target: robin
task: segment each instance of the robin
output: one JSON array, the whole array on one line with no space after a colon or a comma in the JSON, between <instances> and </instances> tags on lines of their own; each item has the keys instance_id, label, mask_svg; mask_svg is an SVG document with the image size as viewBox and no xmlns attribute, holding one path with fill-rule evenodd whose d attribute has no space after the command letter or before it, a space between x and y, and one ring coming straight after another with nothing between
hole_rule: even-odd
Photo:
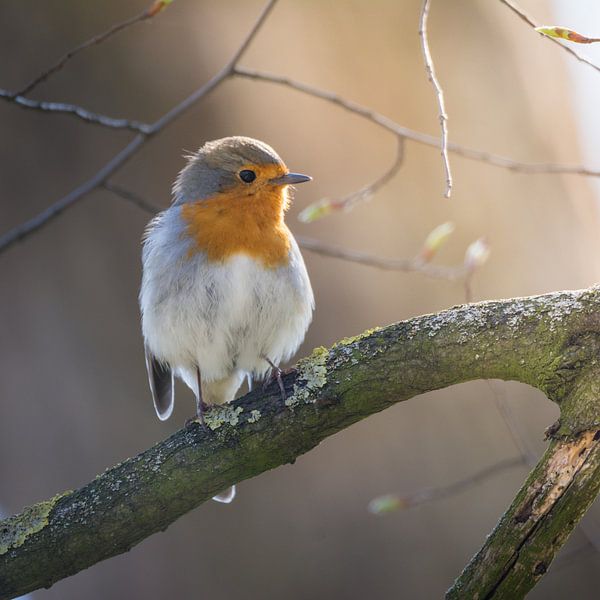
<instances>
[{"instance_id":1,"label":"robin","mask_svg":"<svg viewBox=\"0 0 600 600\"><path fill-rule=\"evenodd\" d=\"M284 395L279 365L288 360L301 344L312 317L314 298L304 261L294 238L284 221L284 214L290 202L290 185L312 180L309 176L290 172L279 156L269 145L251 138L235 136L208 142L188 158L188 162L175 180L173 204L149 223L143 239L143 272L140 301L147 370L156 413L161 421L170 418L174 404L174 376L180 377L195 394L197 418L204 424L204 411L211 406L232 401L245 378L276 378ZM232 500L227 493L216 500Z\"/></svg>"}]
</instances>

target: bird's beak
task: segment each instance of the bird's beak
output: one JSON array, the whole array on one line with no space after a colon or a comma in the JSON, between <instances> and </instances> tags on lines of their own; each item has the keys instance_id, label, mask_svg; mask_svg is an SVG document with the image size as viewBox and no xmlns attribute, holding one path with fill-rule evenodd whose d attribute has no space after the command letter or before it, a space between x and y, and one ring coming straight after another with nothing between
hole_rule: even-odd
<instances>
[{"instance_id":1,"label":"bird's beak","mask_svg":"<svg viewBox=\"0 0 600 600\"><path fill-rule=\"evenodd\" d=\"M270 183L277 185L284 185L297 184L310 181L312 180L312 177L303 174L288 172L288 173L280 177L275 178L270 180Z\"/></svg>"}]
</instances>

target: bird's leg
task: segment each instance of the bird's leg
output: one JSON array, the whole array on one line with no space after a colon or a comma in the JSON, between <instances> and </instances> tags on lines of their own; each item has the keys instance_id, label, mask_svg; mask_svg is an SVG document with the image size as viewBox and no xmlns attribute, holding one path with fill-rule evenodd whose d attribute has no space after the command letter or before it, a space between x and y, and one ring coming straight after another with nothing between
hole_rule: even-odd
<instances>
[{"instance_id":1,"label":"bird's leg","mask_svg":"<svg viewBox=\"0 0 600 600\"><path fill-rule=\"evenodd\" d=\"M285 403L286 398L286 394L285 389L282 378L283 370L273 363L267 356L263 357L273 370L263 385L263 389L265 389L271 384L273 380L276 380L278 384L282 399Z\"/></svg>"},{"instance_id":2,"label":"bird's leg","mask_svg":"<svg viewBox=\"0 0 600 600\"><path fill-rule=\"evenodd\" d=\"M198 365L196 368L197 386L198 386L197 407L197 417L201 425L205 425L204 415L206 406L202 399L201 376L200 369Z\"/></svg>"},{"instance_id":3,"label":"bird's leg","mask_svg":"<svg viewBox=\"0 0 600 600\"><path fill-rule=\"evenodd\" d=\"M196 415L187 419L186 420L184 425L186 428L196 421L199 421L201 425L205 426L205 421L204 416L205 412L209 409L209 406L204 402L202 398L201 381L201 376L199 367L196 367L196 373L198 389L198 394L196 402Z\"/></svg>"}]
</instances>

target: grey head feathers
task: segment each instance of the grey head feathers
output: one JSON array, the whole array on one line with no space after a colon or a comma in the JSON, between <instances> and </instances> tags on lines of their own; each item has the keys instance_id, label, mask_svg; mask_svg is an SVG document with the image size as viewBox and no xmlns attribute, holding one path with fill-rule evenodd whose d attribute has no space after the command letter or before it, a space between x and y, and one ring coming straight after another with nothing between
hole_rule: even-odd
<instances>
[{"instance_id":1,"label":"grey head feathers","mask_svg":"<svg viewBox=\"0 0 600 600\"><path fill-rule=\"evenodd\" d=\"M173 186L174 204L178 205L183 203L206 199L239 183L237 175L242 166L275 164L284 166L283 161L271 147L263 142L248 137L238 136L232 136L208 142L201 147L197 152L187 156L188 162L179 174Z\"/></svg>"}]
</instances>

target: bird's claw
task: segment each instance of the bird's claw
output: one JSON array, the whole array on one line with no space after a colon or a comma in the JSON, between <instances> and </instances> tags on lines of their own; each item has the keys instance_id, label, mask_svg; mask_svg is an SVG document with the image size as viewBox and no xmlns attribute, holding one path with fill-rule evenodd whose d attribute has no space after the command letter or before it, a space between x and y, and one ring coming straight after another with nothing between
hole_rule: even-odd
<instances>
[{"instance_id":1,"label":"bird's claw","mask_svg":"<svg viewBox=\"0 0 600 600\"><path fill-rule=\"evenodd\" d=\"M266 390L271 383L275 380L277 381L281 396L284 403L287 397L282 377L285 374L284 371L274 364L270 359L266 358L266 360L269 364L271 366L272 370L269 376L265 381L263 385L263 390Z\"/></svg>"},{"instance_id":2,"label":"bird's claw","mask_svg":"<svg viewBox=\"0 0 600 600\"><path fill-rule=\"evenodd\" d=\"M203 401L199 402L197 408L197 413L193 416L186 419L184 423L184 428L189 428L195 423L199 423L202 427L206 427L204 416L206 412L210 410L210 406Z\"/></svg>"}]
</instances>

